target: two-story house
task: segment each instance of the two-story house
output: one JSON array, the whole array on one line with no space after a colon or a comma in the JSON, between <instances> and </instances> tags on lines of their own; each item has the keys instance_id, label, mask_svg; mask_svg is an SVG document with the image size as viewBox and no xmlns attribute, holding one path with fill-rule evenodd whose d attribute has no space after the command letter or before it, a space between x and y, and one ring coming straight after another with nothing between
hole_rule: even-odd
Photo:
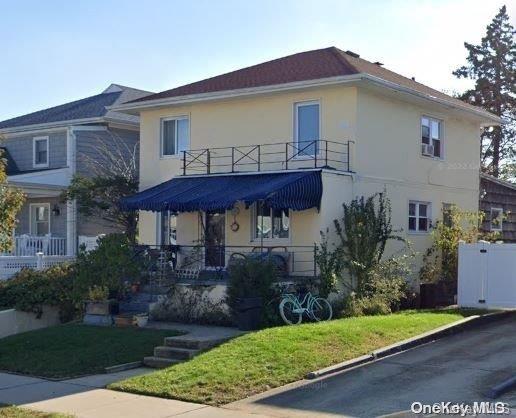
<instances>
[{"instance_id":1,"label":"two-story house","mask_svg":"<svg viewBox=\"0 0 516 418\"><path fill-rule=\"evenodd\" d=\"M385 189L392 204L393 224L420 252L429 246L431 222L440 216L443 205L454 204L468 210L478 210L479 186L479 139L481 126L501 123L498 117L387 69L381 63L364 60L358 54L332 47L288 56L158 93L115 107L116 111L140 116L140 193L122 202L126 208L140 210L139 237L143 244L178 244L181 252L177 264L186 268L195 251L201 269L224 268L234 253L273 251L281 254L292 275L314 273L313 246L320 241L320 231L330 230L330 239L334 238L333 220L342 217L342 204L358 196L370 196Z\"/></svg>"},{"instance_id":2,"label":"two-story house","mask_svg":"<svg viewBox=\"0 0 516 418\"><path fill-rule=\"evenodd\" d=\"M19 188L26 194L26 200L18 217L13 255L34 255L38 250L48 255L75 255L80 237L87 243L87 238L112 231L114 227L99 219L83 219L77 212L77 202L61 203L60 194L68 186L73 175L77 173L85 175L91 174L90 162L96 159L103 159L102 150L118 146L123 153L138 146L139 138L139 117L111 111L107 107L142 97L151 93L144 91L113 84L100 94L0 122L0 145L7 160L8 183Z\"/></svg>"}]
</instances>

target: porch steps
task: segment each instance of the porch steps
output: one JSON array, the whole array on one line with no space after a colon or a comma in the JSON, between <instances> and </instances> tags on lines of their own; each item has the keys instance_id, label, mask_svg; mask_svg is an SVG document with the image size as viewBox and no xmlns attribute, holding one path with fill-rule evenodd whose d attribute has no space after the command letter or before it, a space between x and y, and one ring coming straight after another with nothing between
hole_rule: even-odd
<instances>
[{"instance_id":1,"label":"porch steps","mask_svg":"<svg viewBox=\"0 0 516 418\"><path fill-rule=\"evenodd\" d=\"M149 313L150 305L158 301L158 295L154 294L146 293L137 293L132 295L128 301L123 301L119 303L120 313L134 313L132 314L141 313Z\"/></svg>"},{"instance_id":2,"label":"porch steps","mask_svg":"<svg viewBox=\"0 0 516 418\"><path fill-rule=\"evenodd\" d=\"M218 346L232 337L219 338L197 337L185 335L186 336L166 337L164 340L164 346L159 346L154 348L154 355L144 358L143 362L145 366L153 368L164 368L185 361L189 360L203 351Z\"/></svg>"}]
</instances>

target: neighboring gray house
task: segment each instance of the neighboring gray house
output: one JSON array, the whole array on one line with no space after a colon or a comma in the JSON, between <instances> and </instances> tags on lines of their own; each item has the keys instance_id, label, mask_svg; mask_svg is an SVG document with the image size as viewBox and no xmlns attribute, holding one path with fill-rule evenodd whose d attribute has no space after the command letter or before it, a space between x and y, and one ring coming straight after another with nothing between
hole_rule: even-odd
<instances>
[{"instance_id":1,"label":"neighboring gray house","mask_svg":"<svg viewBox=\"0 0 516 418\"><path fill-rule=\"evenodd\" d=\"M18 223L15 233L15 248L13 253L17 255L33 255L37 250L49 255L75 255L79 242L92 241L98 235L112 231L113 227L97 219L81 219L74 202L62 203L59 197L75 173L86 174L91 173L91 160L103 159L102 150L115 149L128 155L139 144L139 121L138 117L110 111L108 107L146 96L149 92L112 84L100 94L58 106L0 122L0 145L7 160L8 182L22 189L28 197L18 217Z\"/></svg>"}]
</instances>

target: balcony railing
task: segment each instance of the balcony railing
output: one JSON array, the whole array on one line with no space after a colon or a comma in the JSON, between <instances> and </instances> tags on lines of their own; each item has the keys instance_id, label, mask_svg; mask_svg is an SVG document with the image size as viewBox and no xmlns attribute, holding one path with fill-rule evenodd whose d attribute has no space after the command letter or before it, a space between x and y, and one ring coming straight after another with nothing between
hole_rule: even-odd
<instances>
[{"instance_id":1,"label":"balcony railing","mask_svg":"<svg viewBox=\"0 0 516 418\"><path fill-rule=\"evenodd\" d=\"M62 256L66 255L66 238L58 237L44 236L20 235L14 237L14 245L10 255L17 256L34 256L39 252L43 253L46 256Z\"/></svg>"},{"instance_id":2,"label":"balcony railing","mask_svg":"<svg viewBox=\"0 0 516 418\"><path fill-rule=\"evenodd\" d=\"M270 260L277 269L279 279L296 278L312 278L317 276L316 254L317 246L240 246L200 245L196 246L174 245L150 246L142 245L135 247L135 256L140 258L145 267L146 274L152 283L161 285L178 280L225 280L232 265L246 258L257 260Z\"/></svg>"},{"instance_id":3,"label":"balcony railing","mask_svg":"<svg viewBox=\"0 0 516 418\"><path fill-rule=\"evenodd\" d=\"M350 148L352 141L339 142L324 140L291 142L207 148L182 152L182 175L271 171L310 168L330 168L347 172L351 171L350 160Z\"/></svg>"}]
</instances>

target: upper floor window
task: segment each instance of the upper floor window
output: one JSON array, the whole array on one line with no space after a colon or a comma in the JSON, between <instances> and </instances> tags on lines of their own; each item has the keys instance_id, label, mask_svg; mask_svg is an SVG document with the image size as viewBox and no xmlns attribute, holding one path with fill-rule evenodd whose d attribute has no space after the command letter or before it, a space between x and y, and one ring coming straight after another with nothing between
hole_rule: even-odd
<instances>
[{"instance_id":1,"label":"upper floor window","mask_svg":"<svg viewBox=\"0 0 516 418\"><path fill-rule=\"evenodd\" d=\"M33 167L48 167L49 163L48 157L49 139L47 135L43 137L37 137L33 138Z\"/></svg>"},{"instance_id":2,"label":"upper floor window","mask_svg":"<svg viewBox=\"0 0 516 418\"><path fill-rule=\"evenodd\" d=\"M172 156L181 155L182 151L190 150L189 127L189 121L187 117L175 117L173 118L165 118L161 120L161 156Z\"/></svg>"},{"instance_id":3,"label":"upper floor window","mask_svg":"<svg viewBox=\"0 0 516 418\"><path fill-rule=\"evenodd\" d=\"M502 208L491 208L490 213L490 230L493 231L502 231L503 229L503 218L504 214Z\"/></svg>"},{"instance_id":4,"label":"upper floor window","mask_svg":"<svg viewBox=\"0 0 516 418\"><path fill-rule=\"evenodd\" d=\"M421 135L422 155L437 158L442 158L443 121L425 116L423 116L421 120Z\"/></svg>"},{"instance_id":5,"label":"upper floor window","mask_svg":"<svg viewBox=\"0 0 516 418\"><path fill-rule=\"evenodd\" d=\"M430 225L430 203L414 201L409 201L409 217L408 219L409 231L414 232L428 232Z\"/></svg>"},{"instance_id":6,"label":"upper floor window","mask_svg":"<svg viewBox=\"0 0 516 418\"><path fill-rule=\"evenodd\" d=\"M319 153L320 127L320 106L318 101L311 101L309 102L295 103L295 148L295 156L313 156Z\"/></svg>"},{"instance_id":7,"label":"upper floor window","mask_svg":"<svg viewBox=\"0 0 516 418\"><path fill-rule=\"evenodd\" d=\"M254 239L288 239L289 237L290 226L289 209L274 209L265 204L255 204L254 229Z\"/></svg>"}]
</instances>

